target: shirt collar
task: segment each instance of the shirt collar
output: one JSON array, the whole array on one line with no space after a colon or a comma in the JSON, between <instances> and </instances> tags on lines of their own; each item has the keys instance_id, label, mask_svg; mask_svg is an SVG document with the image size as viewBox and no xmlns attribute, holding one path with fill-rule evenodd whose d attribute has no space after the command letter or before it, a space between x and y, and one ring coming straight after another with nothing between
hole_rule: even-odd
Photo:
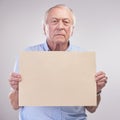
<instances>
[{"instance_id":1,"label":"shirt collar","mask_svg":"<svg viewBox=\"0 0 120 120\"><path fill-rule=\"evenodd\" d=\"M47 41L46 41L43 46L45 51L50 51L50 50L47 44Z\"/></svg>"},{"instance_id":2,"label":"shirt collar","mask_svg":"<svg viewBox=\"0 0 120 120\"><path fill-rule=\"evenodd\" d=\"M43 46L45 51L50 51L50 50L48 46L47 41L46 41ZM71 43L69 41L69 45L66 51L70 51L72 48Z\"/></svg>"}]
</instances>

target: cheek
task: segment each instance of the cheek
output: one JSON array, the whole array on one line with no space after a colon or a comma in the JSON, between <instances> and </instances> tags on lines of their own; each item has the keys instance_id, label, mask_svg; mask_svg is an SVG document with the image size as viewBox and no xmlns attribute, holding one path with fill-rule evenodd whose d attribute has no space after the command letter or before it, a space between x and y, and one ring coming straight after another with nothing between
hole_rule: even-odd
<instances>
[{"instance_id":1,"label":"cheek","mask_svg":"<svg viewBox=\"0 0 120 120\"><path fill-rule=\"evenodd\" d=\"M73 33L73 28L71 27L67 29L67 32L70 37Z\"/></svg>"},{"instance_id":2,"label":"cheek","mask_svg":"<svg viewBox=\"0 0 120 120\"><path fill-rule=\"evenodd\" d=\"M49 36L53 36L55 31L55 28L54 28L50 26L48 28L48 32Z\"/></svg>"},{"instance_id":3,"label":"cheek","mask_svg":"<svg viewBox=\"0 0 120 120\"><path fill-rule=\"evenodd\" d=\"M50 37L51 33L50 27L48 25L45 29L45 33L46 37Z\"/></svg>"},{"instance_id":4,"label":"cheek","mask_svg":"<svg viewBox=\"0 0 120 120\"><path fill-rule=\"evenodd\" d=\"M70 30L70 36L72 36L74 28L75 27L71 27Z\"/></svg>"}]
</instances>

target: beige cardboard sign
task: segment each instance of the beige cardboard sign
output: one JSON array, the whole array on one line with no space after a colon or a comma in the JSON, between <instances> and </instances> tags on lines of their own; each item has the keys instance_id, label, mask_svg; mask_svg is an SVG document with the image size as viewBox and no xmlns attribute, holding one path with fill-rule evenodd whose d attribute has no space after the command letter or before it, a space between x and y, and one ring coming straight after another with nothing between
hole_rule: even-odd
<instances>
[{"instance_id":1,"label":"beige cardboard sign","mask_svg":"<svg viewBox=\"0 0 120 120\"><path fill-rule=\"evenodd\" d=\"M96 71L95 54L94 52L75 52L55 51L51 51L46 52L22 52L20 56L19 66L20 68L20 73L22 77L22 80L19 85L19 105L22 106L87 106L96 105L96 85L94 76Z\"/></svg>"}]
</instances>

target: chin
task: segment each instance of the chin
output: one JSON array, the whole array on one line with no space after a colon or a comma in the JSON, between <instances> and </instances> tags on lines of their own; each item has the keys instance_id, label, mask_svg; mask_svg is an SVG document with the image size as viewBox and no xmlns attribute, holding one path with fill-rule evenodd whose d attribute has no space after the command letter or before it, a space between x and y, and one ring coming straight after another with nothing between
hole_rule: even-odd
<instances>
[{"instance_id":1,"label":"chin","mask_svg":"<svg viewBox=\"0 0 120 120\"><path fill-rule=\"evenodd\" d=\"M62 44L68 42L66 39L60 38L58 38L54 40L56 44L57 43L61 43Z\"/></svg>"},{"instance_id":2,"label":"chin","mask_svg":"<svg viewBox=\"0 0 120 120\"><path fill-rule=\"evenodd\" d=\"M64 44L68 42L69 41L63 40L56 40L56 44Z\"/></svg>"}]
</instances>

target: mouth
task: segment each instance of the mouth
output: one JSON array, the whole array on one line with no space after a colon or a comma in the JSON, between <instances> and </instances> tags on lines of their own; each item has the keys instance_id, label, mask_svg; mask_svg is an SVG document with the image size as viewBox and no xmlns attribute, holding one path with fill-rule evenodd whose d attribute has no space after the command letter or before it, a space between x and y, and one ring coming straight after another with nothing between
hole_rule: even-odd
<instances>
[{"instance_id":1,"label":"mouth","mask_svg":"<svg viewBox=\"0 0 120 120\"><path fill-rule=\"evenodd\" d=\"M54 36L60 36L64 37L64 34L57 34Z\"/></svg>"}]
</instances>

